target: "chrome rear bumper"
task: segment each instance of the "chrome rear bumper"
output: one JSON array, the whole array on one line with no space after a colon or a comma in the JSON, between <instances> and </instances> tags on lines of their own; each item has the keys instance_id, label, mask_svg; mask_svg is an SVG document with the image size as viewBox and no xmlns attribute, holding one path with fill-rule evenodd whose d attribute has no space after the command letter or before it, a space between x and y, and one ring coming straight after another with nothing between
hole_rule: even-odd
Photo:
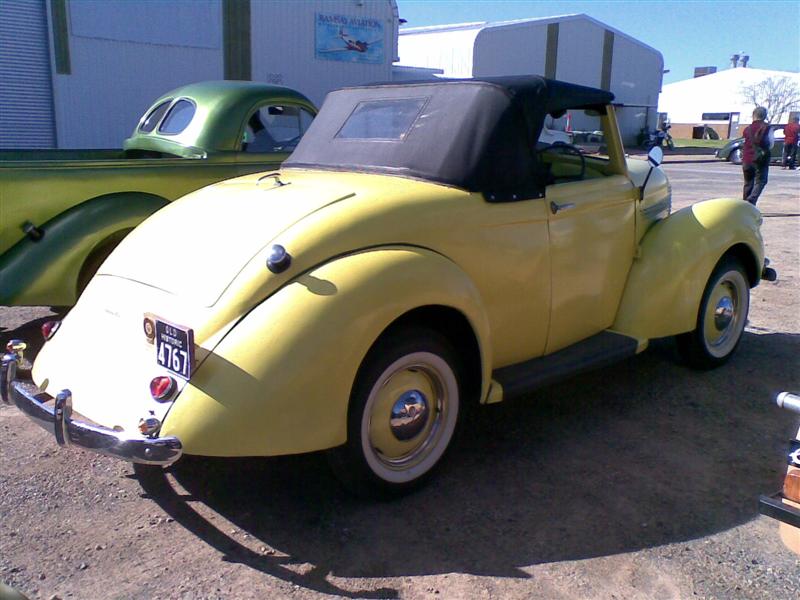
<instances>
[{"instance_id":1,"label":"chrome rear bumper","mask_svg":"<svg viewBox=\"0 0 800 600\"><path fill-rule=\"evenodd\" d=\"M73 445L98 453L136 463L167 466L178 460L182 454L182 445L177 437L150 438L111 429L72 419L71 394L69 390L60 391L54 400L52 396L39 390L33 383L16 379L17 365L21 358L17 353L4 354L0 368L0 399L7 404L14 404L37 424L54 434L57 442L60 446Z\"/></svg>"}]
</instances>

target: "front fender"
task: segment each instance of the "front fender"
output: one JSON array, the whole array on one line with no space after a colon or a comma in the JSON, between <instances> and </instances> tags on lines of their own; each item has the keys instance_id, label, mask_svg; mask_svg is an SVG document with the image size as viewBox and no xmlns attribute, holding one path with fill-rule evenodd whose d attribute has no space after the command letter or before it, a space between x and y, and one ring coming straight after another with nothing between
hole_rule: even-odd
<instances>
[{"instance_id":1,"label":"front fender","mask_svg":"<svg viewBox=\"0 0 800 600\"><path fill-rule=\"evenodd\" d=\"M168 203L165 199L151 194L135 193L118 193L89 200L73 207L40 226L45 236L36 242L27 236L19 241L0 257L0 305L34 305L73 306L77 299L77 283L80 271L92 250L118 232L134 228L145 219Z\"/></svg>"},{"instance_id":2,"label":"front fender","mask_svg":"<svg viewBox=\"0 0 800 600\"><path fill-rule=\"evenodd\" d=\"M478 292L458 266L442 256L424 249L395 247L370 250L336 259L294 279L246 315L218 344L180 394L163 423L161 434L179 436L186 453L211 456L244 456L293 454L335 447L346 441L348 401L358 368L373 343L392 322L414 308L433 305L451 307L461 312L472 326L480 347L483 367L482 394L486 393L489 381L489 329Z\"/></svg>"},{"instance_id":3,"label":"front fender","mask_svg":"<svg viewBox=\"0 0 800 600\"><path fill-rule=\"evenodd\" d=\"M754 274L754 286L758 281L764 261L764 250L760 230L761 217L759 211L748 203L738 199L724 198L701 202L676 212L654 225L642 239L640 256L635 262L630 272L613 330L639 339L649 339L679 334L694 329L703 292L712 270L727 251L744 251L744 257L752 262L743 266Z\"/></svg>"}]
</instances>

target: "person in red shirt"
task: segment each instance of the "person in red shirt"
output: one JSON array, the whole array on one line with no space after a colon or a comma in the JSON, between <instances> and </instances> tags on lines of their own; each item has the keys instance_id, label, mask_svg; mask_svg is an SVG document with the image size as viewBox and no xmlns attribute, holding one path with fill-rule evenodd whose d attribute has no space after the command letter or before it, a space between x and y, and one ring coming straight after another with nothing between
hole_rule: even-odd
<instances>
[{"instance_id":1,"label":"person in red shirt","mask_svg":"<svg viewBox=\"0 0 800 600\"><path fill-rule=\"evenodd\" d=\"M743 194L743 199L749 202L755 206L760 195L767 183L770 157L770 149L773 145L772 130L766 122L767 112L764 107L756 107L752 114L753 122L744 131L744 139L742 161L744 181Z\"/></svg>"},{"instance_id":2,"label":"person in red shirt","mask_svg":"<svg viewBox=\"0 0 800 600\"><path fill-rule=\"evenodd\" d=\"M794 170L795 168L798 146L798 141L800 130L799 117L794 116L784 128L784 144L782 158L782 168Z\"/></svg>"}]
</instances>

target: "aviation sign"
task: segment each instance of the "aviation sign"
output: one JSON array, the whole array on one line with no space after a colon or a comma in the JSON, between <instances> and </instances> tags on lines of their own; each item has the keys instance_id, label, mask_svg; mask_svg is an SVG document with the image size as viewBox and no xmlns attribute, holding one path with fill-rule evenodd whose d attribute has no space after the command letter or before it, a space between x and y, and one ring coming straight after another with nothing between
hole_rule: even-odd
<instances>
[{"instance_id":1,"label":"aviation sign","mask_svg":"<svg viewBox=\"0 0 800 600\"><path fill-rule=\"evenodd\" d=\"M319 59L347 62L354 62L380 64L384 62L384 25L379 19L375 18L315 13L315 57Z\"/></svg>"}]
</instances>

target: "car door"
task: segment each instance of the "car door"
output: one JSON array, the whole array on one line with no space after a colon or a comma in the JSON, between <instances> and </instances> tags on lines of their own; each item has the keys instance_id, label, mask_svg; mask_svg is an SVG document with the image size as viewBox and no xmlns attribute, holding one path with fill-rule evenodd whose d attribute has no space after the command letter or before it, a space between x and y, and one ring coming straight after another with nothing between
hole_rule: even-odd
<instances>
[{"instance_id":1,"label":"car door","mask_svg":"<svg viewBox=\"0 0 800 600\"><path fill-rule=\"evenodd\" d=\"M548 354L587 338L607 328L613 323L635 251L635 233L636 189L628 176L613 117L602 117L603 137L597 138L597 124L585 119L586 136L582 138L580 130L572 134L576 144L582 148L585 170L579 181L553 181L546 189L550 251L551 287L551 316L546 348ZM572 165L576 164L576 156L571 156Z\"/></svg>"},{"instance_id":2,"label":"car door","mask_svg":"<svg viewBox=\"0 0 800 600\"><path fill-rule=\"evenodd\" d=\"M451 257L467 271L478 286L485 305L492 334L493 367L506 366L540 356L544 353L549 326L550 308L550 285L547 212L544 198L533 198L513 202L489 203L476 193L470 203L464 203L464 210L452 217L452 223L463 231L464 244L452 250Z\"/></svg>"}]
</instances>

